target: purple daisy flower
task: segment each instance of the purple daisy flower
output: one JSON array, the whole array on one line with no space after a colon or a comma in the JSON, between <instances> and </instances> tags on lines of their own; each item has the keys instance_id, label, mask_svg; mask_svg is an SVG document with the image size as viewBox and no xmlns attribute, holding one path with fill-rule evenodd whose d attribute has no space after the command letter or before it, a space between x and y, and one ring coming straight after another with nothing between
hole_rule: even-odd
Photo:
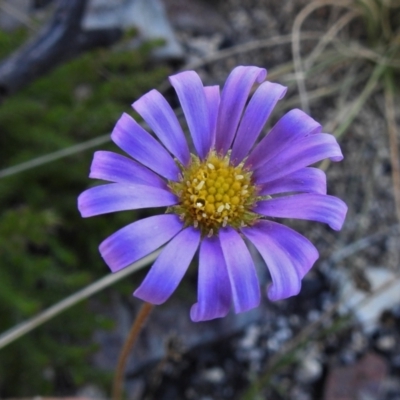
<instances>
[{"instance_id":1,"label":"purple daisy flower","mask_svg":"<svg viewBox=\"0 0 400 400\"><path fill-rule=\"evenodd\" d=\"M321 125L300 110L295 109L284 115L260 142L256 141L276 103L285 95L286 88L276 83L264 82L267 70L252 66L239 66L230 73L221 94L218 86L204 87L197 73L189 70L170 77L170 81L178 96L189 128L194 149L192 153L183 131L171 107L158 91L152 90L133 103L133 107L144 119L159 141L127 114L123 114L112 131L111 139L132 158L105 151L96 151L89 177L113 182L86 190L79 196L78 207L83 217L149 207L167 207L167 212L131 223L101 242L100 253L113 272L119 271L162 246L167 244L134 295L149 303L160 304L166 301L178 286L195 254L199 249L198 302L191 307L192 321L203 321L225 316L233 303L236 314L256 307L260 301L259 284L254 264L244 239L252 243L265 261L272 279L267 296L273 301L299 294L302 279L318 258L318 252L310 241L293 230L268 218L298 218L326 223L334 230L341 230L347 210L345 203L337 198L326 194L326 177L324 171L308 166L326 158L337 162L343 158L339 145L332 135L321 132ZM246 106L251 89L256 82L261 83Z\"/></svg>"}]
</instances>

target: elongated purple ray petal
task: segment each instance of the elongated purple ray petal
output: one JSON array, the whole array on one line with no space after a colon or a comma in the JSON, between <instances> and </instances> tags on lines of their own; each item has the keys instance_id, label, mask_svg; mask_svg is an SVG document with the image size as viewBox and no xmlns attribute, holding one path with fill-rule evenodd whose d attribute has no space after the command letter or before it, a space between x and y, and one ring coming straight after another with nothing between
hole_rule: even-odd
<instances>
[{"instance_id":1,"label":"elongated purple ray petal","mask_svg":"<svg viewBox=\"0 0 400 400\"><path fill-rule=\"evenodd\" d=\"M260 299L260 293L259 284L254 264L250 254L243 240L237 232L231 228L227 227L220 230L219 236L222 250L225 260L231 286L233 302L236 313L244 312L259 305Z\"/></svg>"},{"instance_id":2,"label":"elongated purple ray petal","mask_svg":"<svg viewBox=\"0 0 400 400\"><path fill-rule=\"evenodd\" d=\"M270 221L261 221L251 227L242 229L243 234L251 241L260 253L266 263L271 275L273 283L269 288L268 293L268 297L273 301L284 299L298 294L301 287L301 280L310 269L314 263L318 258L318 252L311 242L303 236L291 229L280 224Z\"/></svg>"},{"instance_id":3,"label":"elongated purple ray petal","mask_svg":"<svg viewBox=\"0 0 400 400\"><path fill-rule=\"evenodd\" d=\"M218 237L215 236L210 238L204 238L200 247L199 262L198 287L198 302L191 307L191 319L195 322L208 320L223 317L229 312L232 297L229 279L224 258L219 241Z\"/></svg>"},{"instance_id":4,"label":"elongated purple ray petal","mask_svg":"<svg viewBox=\"0 0 400 400\"><path fill-rule=\"evenodd\" d=\"M193 139L193 143L197 152L202 160L206 157L210 150L212 142L212 133L210 129L210 117L205 93L203 85L197 73L193 71L187 71L168 77L177 94L181 104L190 131Z\"/></svg>"},{"instance_id":5,"label":"elongated purple ray petal","mask_svg":"<svg viewBox=\"0 0 400 400\"><path fill-rule=\"evenodd\" d=\"M259 168L255 170L253 177L254 181L258 184L269 182L283 177L305 167L313 164L324 159L329 158L333 161L339 161L344 158L335 137L329 134L315 134L304 138L295 142L283 150L272 159L265 163Z\"/></svg>"},{"instance_id":6,"label":"elongated purple ray petal","mask_svg":"<svg viewBox=\"0 0 400 400\"><path fill-rule=\"evenodd\" d=\"M326 194L327 189L326 180L326 174L318 168L306 167L276 180L261 185L261 190L259 191L259 195L269 195L281 193L297 192Z\"/></svg>"},{"instance_id":7,"label":"elongated purple ray petal","mask_svg":"<svg viewBox=\"0 0 400 400\"><path fill-rule=\"evenodd\" d=\"M275 198L265 201L261 201L255 206L253 210L258 213L269 217L288 218L311 220L328 224L333 229L337 231L341 229L344 222L347 211L347 206L343 201L336 197L327 195L315 194L299 194L297 195Z\"/></svg>"},{"instance_id":8,"label":"elongated purple ray petal","mask_svg":"<svg viewBox=\"0 0 400 400\"><path fill-rule=\"evenodd\" d=\"M99 179L107 181L119 183L138 184L152 186L168 190L168 188L164 180L154 173L142 165L128 158L116 153L105 151L98 151L94 153L94 158L91 165L91 169L89 177L95 179Z\"/></svg>"},{"instance_id":9,"label":"elongated purple ray petal","mask_svg":"<svg viewBox=\"0 0 400 400\"><path fill-rule=\"evenodd\" d=\"M220 90L219 86L207 86L204 89L205 94L208 108L209 112L210 126L211 138L212 136L211 144L211 148L215 143L216 125L218 116L218 112L220 103Z\"/></svg>"},{"instance_id":10,"label":"elongated purple ray petal","mask_svg":"<svg viewBox=\"0 0 400 400\"><path fill-rule=\"evenodd\" d=\"M245 166L252 169L257 169L265 163L270 160L286 148L293 142L306 136L321 132L321 125L309 116L299 109L293 109L287 113L278 121L267 135L260 142L253 150L246 161Z\"/></svg>"},{"instance_id":11,"label":"elongated purple ray petal","mask_svg":"<svg viewBox=\"0 0 400 400\"><path fill-rule=\"evenodd\" d=\"M161 246L170 240L183 228L183 224L175 214L164 214L150 217L132 223L119 230L110 236L101 243L99 249L103 258L112 271L116 272L122 269L154 251Z\"/></svg>"},{"instance_id":12,"label":"elongated purple ray petal","mask_svg":"<svg viewBox=\"0 0 400 400\"><path fill-rule=\"evenodd\" d=\"M254 144L277 102L285 95L287 88L278 84L270 82L263 82L253 95L247 107L240 123L232 149L230 160L233 165L238 165L246 156Z\"/></svg>"},{"instance_id":13,"label":"elongated purple ray petal","mask_svg":"<svg viewBox=\"0 0 400 400\"><path fill-rule=\"evenodd\" d=\"M153 304L161 304L167 300L179 284L183 277L198 247L200 239L200 230L189 227L177 234L167 245L153 265L140 286L134 293L134 296Z\"/></svg>"},{"instance_id":14,"label":"elongated purple ray petal","mask_svg":"<svg viewBox=\"0 0 400 400\"><path fill-rule=\"evenodd\" d=\"M164 97L156 90L152 90L144 95L131 105L140 114L164 145L183 165L187 166L190 160L190 155L188 145L184 133L174 112Z\"/></svg>"},{"instance_id":15,"label":"elongated purple ray petal","mask_svg":"<svg viewBox=\"0 0 400 400\"><path fill-rule=\"evenodd\" d=\"M178 181L179 169L173 159L161 144L147 132L131 117L128 114L124 113L116 124L111 136L112 140L123 150L133 158L165 178L176 181Z\"/></svg>"},{"instance_id":16,"label":"elongated purple ray petal","mask_svg":"<svg viewBox=\"0 0 400 400\"><path fill-rule=\"evenodd\" d=\"M220 108L217 123L216 138L215 147L217 152L221 155L225 155L230 147L234 139L240 119L251 89L255 82L261 83L266 78L266 70L262 68L247 66L238 66L229 75L222 91Z\"/></svg>"},{"instance_id":17,"label":"elongated purple ray petal","mask_svg":"<svg viewBox=\"0 0 400 400\"><path fill-rule=\"evenodd\" d=\"M178 198L169 191L153 187L142 185L112 183L110 184L102 185L91 188L83 192L78 198L78 207L82 217L87 217L114 212L119 211L155 207L162 207L177 204Z\"/></svg>"}]
</instances>

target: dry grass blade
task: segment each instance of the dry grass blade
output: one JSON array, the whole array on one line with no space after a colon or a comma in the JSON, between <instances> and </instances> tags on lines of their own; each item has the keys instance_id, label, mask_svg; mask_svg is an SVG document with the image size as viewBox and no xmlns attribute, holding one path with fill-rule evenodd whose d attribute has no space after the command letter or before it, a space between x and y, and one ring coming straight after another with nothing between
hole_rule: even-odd
<instances>
[{"instance_id":1,"label":"dry grass blade","mask_svg":"<svg viewBox=\"0 0 400 400\"><path fill-rule=\"evenodd\" d=\"M82 143L51 153L35 158L17 165L0 170L0 178L2 178L13 175L46 164L50 162L56 161L65 157L76 154L86 150L91 149L105 143L109 142L111 139L109 134L103 135Z\"/></svg>"},{"instance_id":2,"label":"dry grass blade","mask_svg":"<svg viewBox=\"0 0 400 400\"><path fill-rule=\"evenodd\" d=\"M282 35L251 41L246 43L234 46L217 52L194 62L188 64L183 67L182 70L187 69L195 69L200 68L208 64L222 60L229 57L256 50L285 44L292 42L292 34ZM316 40L321 37L321 33L315 32L301 32L299 35L298 41L311 40Z\"/></svg>"},{"instance_id":3,"label":"dry grass blade","mask_svg":"<svg viewBox=\"0 0 400 400\"><path fill-rule=\"evenodd\" d=\"M327 45L332 42L341 29L342 29L348 24L355 18L359 16L359 12L355 11L350 11L342 16L336 23L331 26L327 32L321 39L307 58L304 64L306 70L312 66L316 59L322 52Z\"/></svg>"},{"instance_id":4,"label":"dry grass blade","mask_svg":"<svg viewBox=\"0 0 400 400\"><path fill-rule=\"evenodd\" d=\"M51 153L35 158L17 165L0 170L0 178L11 176L54 161L94 148L110 141L110 135L103 135L88 141ZM223 50L204 58L196 62L185 65L182 70L201 68L206 65L244 52L290 43L292 38L291 35L284 35L261 40L257 40ZM315 32L302 32L300 40L316 40L320 38L322 34ZM292 64L290 63L282 68L276 69L272 75L270 73L269 78L275 77L292 70ZM157 88L162 92L168 89L169 85L166 81L165 84Z\"/></svg>"},{"instance_id":5,"label":"dry grass blade","mask_svg":"<svg viewBox=\"0 0 400 400\"><path fill-rule=\"evenodd\" d=\"M348 108L348 111L346 117L341 125L334 131L334 135L339 138L344 134L354 119L359 113L361 109L364 104L375 90L385 70L386 66L384 65L377 65L373 71L361 94L355 99Z\"/></svg>"},{"instance_id":6,"label":"dry grass blade","mask_svg":"<svg viewBox=\"0 0 400 400\"><path fill-rule=\"evenodd\" d=\"M355 86L362 82L366 81L370 75L369 70L362 68L363 64L361 61L352 62L345 75L342 82L339 95L338 96L336 110L337 110L336 115L327 122L324 126L324 130L327 132L332 132L340 125L341 121L345 119L349 103L349 96L353 93Z\"/></svg>"},{"instance_id":7,"label":"dry grass blade","mask_svg":"<svg viewBox=\"0 0 400 400\"><path fill-rule=\"evenodd\" d=\"M376 18L379 14L379 8L377 2L374 0L356 0L356 1L367 9L368 9L372 16L373 16Z\"/></svg>"},{"instance_id":8,"label":"dry grass blade","mask_svg":"<svg viewBox=\"0 0 400 400\"><path fill-rule=\"evenodd\" d=\"M73 306L79 302L88 298L115 283L125 277L142 268L155 260L161 251L160 249L117 273L106 276L66 298L44 311L14 327L0 335L0 349L6 346L46 322Z\"/></svg>"},{"instance_id":9,"label":"dry grass blade","mask_svg":"<svg viewBox=\"0 0 400 400\"><path fill-rule=\"evenodd\" d=\"M361 109L365 103L370 97L375 90L385 70L386 66L384 65L377 65L373 71L362 92L356 99L345 106L339 111L338 115L335 119L336 121L340 120L342 121L337 128L333 131L333 135L338 139L340 139L350 126L359 113ZM329 159L325 159L320 165L319 168L325 171L327 170L329 166L331 161ZM335 126L335 121L331 124Z\"/></svg>"},{"instance_id":10,"label":"dry grass blade","mask_svg":"<svg viewBox=\"0 0 400 400\"><path fill-rule=\"evenodd\" d=\"M355 42L348 42L344 43L339 41L334 41L334 45L337 51L341 54L346 57L352 58L363 59L371 61L377 64L380 64L389 67L400 68L400 60L397 58L388 57L384 55L363 46L359 43Z\"/></svg>"},{"instance_id":11,"label":"dry grass blade","mask_svg":"<svg viewBox=\"0 0 400 400\"><path fill-rule=\"evenodd\" d=\"M300 45L301 27L306 18L313 12L319 8L326 6L339 6L347 8L352 8L352 2L348 0L337 1L331 0L318 0L310 3L296 16L293 26L292 33L292 51L298 89L300 95L302 108L305 112L309 113L309 106L307 93L305 83L305 76L302 64Z\"/></svg>"},{"instance_id":12,"label":"dry grass blade","mask_svg":"<svg viewBox=\"0 0 400 400\"><path fill-rule=\"evenodd\" d=\"M33 32L37 32L38 31L38 27L34 24L31 18L25 13L24 13L14 6L9 2L3 0L0 4L0 8L5 12L24 25Z\"/></svg>"}]
</instances>

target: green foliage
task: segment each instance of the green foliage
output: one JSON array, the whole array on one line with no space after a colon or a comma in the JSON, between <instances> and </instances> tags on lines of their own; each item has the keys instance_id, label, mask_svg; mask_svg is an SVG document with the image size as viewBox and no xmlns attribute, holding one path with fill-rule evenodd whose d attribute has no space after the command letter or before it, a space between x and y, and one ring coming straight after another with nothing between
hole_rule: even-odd
<instances>
[{"instance_id":1,"label":"green foliage","mask_svg":"<svg viewBox=\"0 0 400 400\"><path fill-rule=\"evenodd\" d=\"M380 63L385 59L389 66L399 73L400 69L400 2L397 0L355 0L356 7L360 12L363 19L368 36L368 45L376 54L375 61Z\"/></svg>"},{"instance_id":2,"label":"green foliage","mask_svg":"<svg viewBox=\"0 0 400 400\"><path fill-rule=\"evenodd\" d=\"M3 211L0 216L0 331L4 331L67 296L108 272L98 253L98 246L101 240L135 218L134 213L122 213L97 219L82 220L76 208L76 197L91 184L87 177L93 151L88 151L17 175L4 178L0 181L0 203ZM158 85L168 75L165 69L151 65L147 58L152 46L148 44L139 50L98 50L62 66L2 104L0 108L0 160L3 168L55 151L110 132L122 112L130 109L129 105L144 92ZM87 310L88 304L81 304L0 351L0 397L67 394L86 381L107 384L110 380L100 371L94 371L87 360L95 349L91 341L93 330L109 327L110 322ZM26 39L23 31L13 35L0 33L0 56L4 57ZM109 148L116 150L110 143Z\"/></svg>"},{"instance_id":3,"label":"green foliage","mask_svg":"<svg viewBox=\"0 0 400 400\"><path fill-rule=\"evenodd\" d=\"M13 51L22 43L28 38L27 31L24 29L18 29L13 32L13 34L8 34L0 31L0 57L1 59L9 55Z\"/></svg>"},{"instance_id":4,"label":"green foliage","mask_svg":"<svg viewBox=\"0 0 400 400\"><path fill-rule=\"evenodd\" d=\"M399 30L398 32L400 13L400 3L396 0L357 0L356 2L360 7L360 9L365 21L370 41L373 46L381 42L391 43L397 37L398 41Z\"/></svg>"}]
</instances>

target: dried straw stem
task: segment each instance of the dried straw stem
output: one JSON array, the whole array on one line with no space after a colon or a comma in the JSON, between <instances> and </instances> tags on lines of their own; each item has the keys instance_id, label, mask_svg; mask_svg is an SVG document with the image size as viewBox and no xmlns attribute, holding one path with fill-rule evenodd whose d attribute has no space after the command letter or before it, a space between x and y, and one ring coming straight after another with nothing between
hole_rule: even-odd
<instances>
[{"instance_id":1,"label":"dried straw stem","mask_svg":"<svg viewBox=\"0 0 400 400\"><path fill-rule=\"evenodd\" d=\"M120 400L122 393L124 379L124 375L127 361L131 353L132 349L138 338L139 334L148 318L150 313L153 309L155 305L145 302L142 306L135 320L134 321L120 354L113 382L112 397L113 400Z\"/></svg>"},{"instance_id":2,"label":"dried straw stem","mask_svg":"<svg viewBox=\"0 0 400 400\"><path fill-rule=\"evenodd\" d=\"M305 80L300 51L300 39L301 27L306 18L313 12L319 8L326 6L338 6L348 8L352 8L352 2L349 0L319 0L309 3L296 17L293 25L292 34L292 47L293 59L297 83L300 96L302 109L309 114L309 103L305 84ZM333 34L328 32L327 36Z\"/></svg>"}]
</instances>

